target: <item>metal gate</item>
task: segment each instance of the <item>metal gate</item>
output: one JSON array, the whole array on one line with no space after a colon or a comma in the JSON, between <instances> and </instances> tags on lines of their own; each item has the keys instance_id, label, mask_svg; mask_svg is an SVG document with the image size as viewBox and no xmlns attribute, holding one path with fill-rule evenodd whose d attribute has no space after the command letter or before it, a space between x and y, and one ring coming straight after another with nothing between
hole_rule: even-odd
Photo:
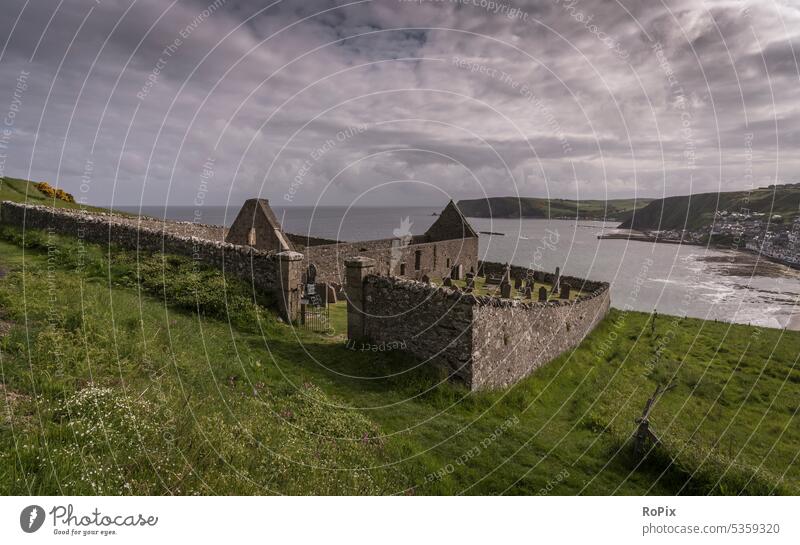
<instances>
[{"instance_id":1,"label":"metal gate","mask_svg":"<svg viewBox=\"0 0 800 545\"><path fill-rule=\"evenodd\" d=\"M327 333L331 330L327 300L327 293L323 286L312 284L302 284L299 288L301 292L300 321L301 327L311 331Z\"/></svg>"}]
</instances>

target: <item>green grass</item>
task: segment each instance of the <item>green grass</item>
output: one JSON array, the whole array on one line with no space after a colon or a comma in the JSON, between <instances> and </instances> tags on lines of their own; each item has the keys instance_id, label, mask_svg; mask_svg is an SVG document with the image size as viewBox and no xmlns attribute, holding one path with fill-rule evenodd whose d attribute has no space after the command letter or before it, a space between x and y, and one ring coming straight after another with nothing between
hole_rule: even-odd
<instances>
[{"instance_id":1,"label":"green grass","mask_svg":"<svg viewBox=\"0 0 800 545\"><path fill-rule=\"evenodd\" d=\"M89 211L108 212L109 209L92 206L88 206L77 202L71 203L48 196L37 189L32 182L26 180L6 177L0 177L0 202L4 201L8 201L61 208L77 209L81 209ZM131 215L126 213L115 211L119 215Z\"/></svg>"},{"instance_id":2,"label":"green grass","mask_svg":"<svg viewBox=\"0 0 800 545\"><path fill-rule=\"evenodd\" d=\"M795 420L800 398L800 337L797 333L660 316L652 329L649 315L614 310L582 345L506 391L475 394L444 380L439 371L400 352L349 349L344 342L345 311L342 303L331 308L332 335L319 335L277 321L266 300L253 300L250 286L173 256L141 255L28 231L24 243L18 230L0 229L0 320L11 328L0 340L0 372L2 380L0 432L0 493L7 494L457 494L550 494L798 493L800 430ZM656 405L651 420L663 443L641 465L631 458L628 441L645 401L658 382L677 384Z\"/></svg>"}]
</instances>

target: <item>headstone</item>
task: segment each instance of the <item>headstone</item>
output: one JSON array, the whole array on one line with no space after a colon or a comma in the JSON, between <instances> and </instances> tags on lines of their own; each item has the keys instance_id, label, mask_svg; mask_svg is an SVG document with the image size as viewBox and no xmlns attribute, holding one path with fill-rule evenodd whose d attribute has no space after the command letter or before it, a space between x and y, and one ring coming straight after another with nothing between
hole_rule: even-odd
<instances>
[{"instance_id":1,"label":"headstone","mask_svg":"<svg viewBox=\"0 0 800 545\"><path fill-rule=\"evenodd\" d=\"M502 282L506 283L511 284L511 269L509 264L506 264L504 272L502 278Z\"/></svg>"},{"instance_id":2,"label":"headstone","mask_svg":"<svg viewBox=\"0 0 800 545\"><path fill-rule=\"evenodd\" d=\"M452 287L453 285L452 281L450 277L445 277L443 281L443 285L448 287Z\"/></svg>"},{"instance_id":3,"label":"headstone","mask_svg":"<svg viewBox=\"0 0 800 545\"><path fill-rule=\"evenodd\" d=\"M462 280L464 277L463 265L461 264L456 264L453 268L452 266L451 274L451 278L454 280Z\"/></svg>"},{"instance_id":4,"label":"headstone","mask_svg":"<svg viewBox=\"0 0 800 545\"><path fill-rule=\"evenodd\" d=\"M520 278L518 277L514 279L514 288L519 291L520 290L523 288L523 280Z\"/></svg>"},{"instance_id":5,"label":"headstone","mask_svg":"<svg viewBox=\"0 0 800 545\"><path fill-rule=\"evenodd\" d=\"M466 284L466 288L471 292L474 288L474 276L472 275L468 275L467 277Z\"/></svg>"},{"instance_id":6,"label":"headstone","mask_svg":"<svg viewBox=\"0 0 800 545\"><path fill-rule=\"evenodd\" d=\"M571 287L570 284L565 282L566 283L561 284L560 291L560 298L563 299L569 299L570 297L570 291Z\"/></svg>"},{"instance_id":7,"label":"headstone","mask_svg":"<svg viewBox=\"0 0 800 545\"><path fill-rule=\"evenodd\" d=\"M317 293L317 306L324 306L328 304L328 284L314 284L314 288Z\"/></svg>"},{"instance_id":8,"label":"headstone","mask_svg":"<svg viewBox=\"0 0 800 545\"><path fill-rule=\"evenodd\" d=\"M329 305L337 303L337 291L335 285L331 284L327 284L327 301Z\"/></svg>"},{"instance_id":9,"label":"headstone","mask_svg":"<svg viewBox=\"0 0 800 545\"><path fill-rule=\"evenodd\" d=\"M526 285L524 289L524 297L528 299L532 299L532 289L530 285Z\"/></svg>"},{"instance_id":10,"label":"headstone","mask_svg":"<svg viewBox=\"0 0 800 545\"><path fill-rule=\"evenodd\" d=\"M496 276L494 276L490 274L486 276L485 283L487 285L497 285L501 284L502 280L502 277Z\"/></svg>"},{"instance_id":11,"label":"headstone","mask_svg":"<svg viewBox=\"0 0 800 545\"><path fill-rule=\"evenodd\" d=\"M548 294L547 289L543 286L539 288L538 297L539 302L546 302L548 299Z\"/></svg>"},{"instance_id":12,"label":"headstone","mask_svg":"<svg viewBox=\"0 0 800 545\"><path fill-rule=\"evenodd\" d=\"M315 282L317 271L316 266L312 263L308 265L306 273L306 284L315 284Z\"/></svg>"},{"instance_id":13,"label":"headstone","mask_svg":"<svg viewBox=\"0 0 800 545\"><path fill-rule=\"evenodd\" d=\"M509 283L504 282L500 284L500 296L503 298L510 298L511 296L511 284Z\"/></svg>"},{"instance_id":14,"label":"headstone","mask_svg":"<svg viewBox=\"0 0 800 545\"><path fill-rule=\"evenodd\" d=\"M558 293L560 288L560 268L556 266L552 288L552 293Z\"/></svg>"}]
</instances>

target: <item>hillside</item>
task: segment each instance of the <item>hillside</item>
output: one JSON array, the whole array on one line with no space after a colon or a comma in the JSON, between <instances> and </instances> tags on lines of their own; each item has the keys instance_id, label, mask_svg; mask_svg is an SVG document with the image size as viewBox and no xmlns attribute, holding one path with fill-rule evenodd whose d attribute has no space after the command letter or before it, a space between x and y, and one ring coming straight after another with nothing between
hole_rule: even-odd
<instances>
[{"instance_id":1,"label":"hillside","mask_svg":"<svg viewBox=\"0 0 800 545\"><path fill-rule=\"evenodd\" d=\"M490 197L485 199L477 199L461 200L457 203L463 214L469 217L516 218L572 218L622 221L628 218L635 208L640 208L648 204L652 199L581 200L551 199L528 197Z\"/></svg>"},{"instance_id":2,"label":"hillside","mask_svg":"<svg viewBox=\"0 0 800 545\"><path fill-rule=\"evenodd\" d=\"M0 232L0 415L0 493L5 495L162 494L739 494L800 493L798 406L800 333L662 316L616 310L578 347L507 390L477 394L443 380L438 371L399 351L374 352L345 344L346 304L339 302L331 311L333 333L324 336L279 322L263 300L253 301L251 286L183 258L112 249L38 231L1 227ZM674 384L654 407L650 419L663 444L642 463L633 462L628 439L655 384Z\"/></svg>"},{"instance_id":3,"label":"hillside","mask_svg":"<svg viewBox=\"0 0 800 545\"><path fill-rule=\"evenodd\" d=\"M716 211L740 212L744 210L764 213L768 216L779 214L788 222L800 213L800 188L796 184L757 189L750 192L744 191L694 194L689 196L677 196L654 200L620 224L620 228L646 230L697 229L713 224Z\"/></svg>"},{"instance_id":4,"label":"hillside","mask_svg":"<svg viewBox=\"0 0 800 545\"><path fill-rule=\"evenodd\" d=\"M26 180L5 177L0 179L0 201L26 202L30 204L35 204L68 208L78 208L80 205L73 202L69 202L49 196L44 193L35 187L34 183Z\"/></svg>"}]
</instances>

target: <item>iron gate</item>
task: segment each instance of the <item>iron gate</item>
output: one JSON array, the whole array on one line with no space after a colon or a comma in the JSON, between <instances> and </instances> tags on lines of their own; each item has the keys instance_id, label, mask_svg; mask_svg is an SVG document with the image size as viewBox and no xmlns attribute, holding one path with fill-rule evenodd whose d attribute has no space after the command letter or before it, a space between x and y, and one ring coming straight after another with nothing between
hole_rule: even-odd
<instances>
[{"instance_id":1,"label":"iron gate","mask_svg":"<svg viewBox=\"0 0 800 545\"><path fill-rule=\"evenodd\" d=\"M301 327L308 330L318 332L328 332L331 328L329 316L329 308L327 302L327 293L324 285L306 284L302 284L299 288L301 293L300 322Z\"/></svg>"}]
</instances>

